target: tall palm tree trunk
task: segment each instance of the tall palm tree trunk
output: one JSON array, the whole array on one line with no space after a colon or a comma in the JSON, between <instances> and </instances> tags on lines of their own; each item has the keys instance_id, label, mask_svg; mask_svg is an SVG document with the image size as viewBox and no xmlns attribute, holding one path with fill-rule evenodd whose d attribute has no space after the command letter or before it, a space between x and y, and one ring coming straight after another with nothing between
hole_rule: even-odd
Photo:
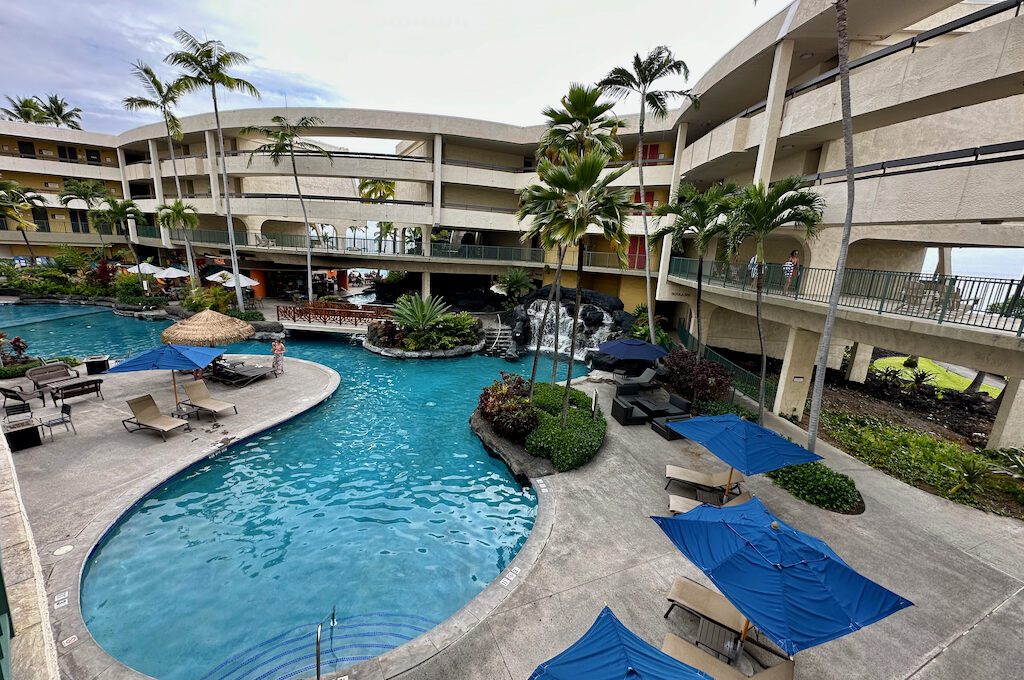
<instances>
[{"instance_id":1,"label":"tall palm tree trunk","mask_svg":"<svg viewBox=\"0 0 1024 680\"><path fill-rule=\"evenodd\" d=\"M759 239L757 246L757 270L756 289L756 317L760 354L760 373L758 407L758 424L763 425L765 398L766 370L767 366L762 313L762 283L764 276L764 258L763 239Z\"/></svg>"},{"instance_id":2,"label":"tall palm tree trunk","mask_svg":"<svg viewBox=\"0 0 1024 680\"><path fill-rule=\"evenodd\" d=\"M304 200L299 181L294 153L294 149L290 148L290 155L293 171L293 176L297 193L303 213L304 221L304 227L307 243L306 256L307 278L307 296L310 303L314 300L313 293L312 260L312 238L310 232L310 228L307 211Z\"/></svg>"},{"instance_id":3,"label":"tall palm tree trunk","mask_svg":"<svg viewBox=\"0 0 1024 680\"><path fill-rule=\"evenodd\" d=\"M533 362L530 378L529 389L529 398L532 400L538 367L543 335L555 295L555 285L552 283L544 309L539 327L537 333Z\"/></svg>"},{"instance_id":4,"label":"tall palm tree trunk","mask_svg":"<svg viewBox=\"0 0 1024 680\"><path fill-rule=\"evenodd\" d=\"M233 226L233 220L231 210L224 138L219 116L219 111L215 85L211 85L211 90L217 131L225 209L227 225L227 231L232 270L235 284L236 303L239 310L245 309L241 283L239 277L239 268Z\"/></svg>"},{"instance_id":5,"label":"tall palm tree trunk","mask_svg":"<svg viewBox=\"0 0 1024 680\"><path fill-rule=\"evenodd\" d=\"M559 360L560 313L561 311L561 290L563 263L566 252L566 247L559 247L555 278L552 284L555 290L554 307L554 325L552 378L550 383L555 384L557 381L557 376Z\"/></svg>"},{"instance_id":6,"label":"tall palm tree trunk","mask_svg":"<svg viewBox=\"0 0 1024 680\"><path fill-rule=\"evenodd\" d=\"M576 291L572 325L569 356L567 360L567 376L563 399L561 419L561 426L566 427L569 408L571 384L576 353L577 337L581 304L582 280L584 261L584 249L583 238L580 238L577 248Z\"/></svg>"},{"instance_id":7,"label":"tall palm tree trunk","mask_svg":"<svg viewBox=\"0 0 1024 680\"><path fill-rule=\"evenodd\" d=\"M696 301L695 305L696 311L696 327L697 331L696 346L697 361L700 361L703 351L703 333L701 313L702 293L702 279L704 260L704 253L698 250L697 286L696 291Z\"/></svg>"},{"instance_id":8,"label":"tall palm tree trunk","mask_svg":"<svg viewBox=\"0 0 1024 680\"><path fill-rule=\"evenodd\" d=\"M645 188L643 169L643 147L645 120L645 112L646 106L645 102L646 92L641 92L641 107L639 121L638 145L636 154L637 160L640 202L643 206L641 213L644 236L644 260L649 337L652 344L657 344L654 325L654 302L652 294L652 287L650 263L649 232L647 216Z\"/></svg>"},{"instance_id":9,"label":"tall palm tree trunk","mask_svg":"<svg viewBox=\"0 0 1024 680\"><path fill-rule=\"evenodd\" d=\"M842 289L851 234L855 195L853 133L849 71L849 38L847 28L847 0L836 0L836 19L844 151L847 203L837 263L825 321L816 359L816 366L808 424L808 450L813 452L815 448L829 351Z\"/></svg>"},{"instance_id":10,"label":"tall palm tree trunk","mask_svg":"<svg viewBox=\"0 0 1024 680\"><path fill-rule=\"evenodd\" d=\"M980 391L983 385L984 380L987 375L986 371L978 371L970 384L964 391L966 393L976 393Z\"/></svg>"},{"instance_id":11,"label":"tall palm tree trunk","mask_svg":"<svg viewBox=\"0 0 1024 680\"><path fill-rule=\"evenodd\" d=\"M172 170L175 186L177 199L181 201L183 197L181 188L180 177L178 172L176 154L174 148L173 141L167 121L167 112L164 110L167 143L172 164ZM183 233L185 242L186 258L191 283L194 285L198 278L198 273L190 240L187 229L183 229Z\"/></svg>"},{"instance_id":12,"label":"tall palm tree trunk","mask_svg":"<svg viewBox=\"0 0 1024 680\"><path fill-rule=\"evenodd\" d=\"M29 253L31 263L35 265L35 257L34 252L27 236L27 228L22 228L18 230L21 231L24 241Z\"/></svg>"}]
</instances>

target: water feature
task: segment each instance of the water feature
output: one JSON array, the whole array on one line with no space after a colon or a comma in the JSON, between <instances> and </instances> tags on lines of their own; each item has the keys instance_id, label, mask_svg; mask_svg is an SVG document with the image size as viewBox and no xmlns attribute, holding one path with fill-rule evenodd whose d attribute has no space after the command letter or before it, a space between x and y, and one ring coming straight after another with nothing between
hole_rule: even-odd
<instances>
[{"instance_id":1,"label":"water feature","mask_svg":"<svg viewBox=\"0 0 1024 680\"><path fill-rule=\"evenodd\" d=\"M338 369L343 381L337 395L302 416L231 448L160 486L122 518L90 558L83 575L81 605L90 632L110 654L144 673L161 678L293 677L309 673L314 625L336 607L339 626L325 632L328 670L385 652L448 617L499 575L526 540L536 515L536 497L512 478L504 465L488 456L466 422L481 388L510 366L500 359L478 356L439 361L404 362L380 357L339 339L316 340L290 339L289 356L313 360ZM164 324L117 317L107 313L31 322L18 328L33 349L45 354L127 353L157 344ZM267 353L266 344L240 343L229 351Z\"/></svg>"},{"instance_id":2,"label":"water feature","mask_svg":"<svg viewBox=\"0 0 1024 680\"><path fill-rule=\"evenodd\" d=\"M555 322L554 303L542 331L541 325L547 300L534 300L527 308L531 330L529 348L535 347L537 334L541 333L541 346L544 351L568 355L571 347L573 319L570 306L561 304L558 321L558 346L555 348ZM577 329L577 338L576 355L577 360L584 360L588 352L597 348L600 343L608 339L612 331L613 321L611 314L601 308L584 303L580 311L581 317Z\"/></svg>"}]
</instances>

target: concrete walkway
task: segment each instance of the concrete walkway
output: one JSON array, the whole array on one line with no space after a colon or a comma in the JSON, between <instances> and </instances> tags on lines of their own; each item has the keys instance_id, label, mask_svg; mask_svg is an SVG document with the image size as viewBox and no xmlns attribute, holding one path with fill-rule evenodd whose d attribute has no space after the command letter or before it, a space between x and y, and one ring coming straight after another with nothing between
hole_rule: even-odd
<instances>
[{"instance_id":1,"label":"concrete walkway","mask_svg":"<svg viewBox=\"0 0 1024 680\"><path fill-rule=\"evenodd\" d=\"M340 378L332 369L297 359L286 359L286 373L278 378L269 377L238 390L211 383L212 396L236 403L239 413L221 417L216 424L208 418L191 420L193 431L170 433L165 443L153 432L127 433L120 422L131 415L125 400L150 392L165 413L174 407L168 370L102 375L104 400L93 397L69 399L78 435L56 429L55 442L13 453L13 460L42 568L62 677L79 680L145 677L114 660L95 643L84 624L79 605L80 573L88 554L110 525L144 494L180 470L232 443L290 418L322 402L337 388ZM242 356L248 365L269 365L270 357ZM42 418L56 411L48 402Z\"/></svg>"},{"instance_id":2,"label":"concrete walkway","mask_svg":"<svg viewBox=\"0 0 1024 680\"><path fill-rule=\"evenodd\" d=\"M752 478L748 487L786 522L828 541L853 567L918 605L856 633L797 655L798 679L960 679L970 677L1014 677L1024 665L1024 652L1017 639L1024 622L1024 524L948 502L899 482L860 463L824 443L819 450L830 466L854 477L868 508L861 516L836 515L801 502L762 477ZM628 627L658 647L667 631L693 639L694 619L677 610L665 621L665 594L675 574L708 582L664 537L648 516L668 513L663 466L671 462L706 470L721 469L722 464L691 442L666 442L647 427L622 427L610 419L607 441L596 459L580 470L546 477L555 516L549 537L532 571L490 616L441 653L398 677L404 680L499 679L524 680L539 663L562 651L590 626L603 604L608 604ZM374 661L348 672L350 680L391 677ZM772 416L767 425L799 442L797 427ZM607 413L613 387L587 382L583 389L597 391Z\"/></svg>"}]
</instances>

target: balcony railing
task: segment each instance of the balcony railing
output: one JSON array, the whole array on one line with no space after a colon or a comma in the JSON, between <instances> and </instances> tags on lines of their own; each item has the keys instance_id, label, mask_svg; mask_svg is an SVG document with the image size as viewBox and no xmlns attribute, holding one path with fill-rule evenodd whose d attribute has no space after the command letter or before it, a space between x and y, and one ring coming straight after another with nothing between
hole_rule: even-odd
<instances>
[{"instance_id":1,"label":"balcony railing","mask_svg":"<svg viewBox=\"0 0 1024 680\"><path fill-rule=\"evenodd\" d=\"M938 323L952 323L991 329L1014 331L1020 336L1024 327L1024 280L961 276L928 275L919 273L853 269L846 269L839 305L844 307L932 320ZM788 282L784 265L768 264L764 268L762 291L763 295L828 303L836 270L802 267ZM704 285L754 291L756 285L753 268L747 263L734 264L705 260L703 280ZM692 281L696 281L697 259L672 257L668 275Z\"/></svg>"},{"instance_id":2,"label":"balcony railing","mask_svg":"<svg viewBox=\"0 0 1024 680\"><path fill-rule=\"evenodd\" d=\"M614 253L593 251L585 251L584 256L584 267L595 267L613 269L621 269L623 268L618 256ZM640 270L644 269L645 256L644 253L631 253L627 255L624 269L629 270Z\"/></svg>"},{"instance_id":3,"label":"balcony railing","mask_svg":"<svg viewBox=\"0 0 1024 680\"><path fill-rule=\"evenodd\" d=\"M145 238L160 239L161 236L159 227L148 225L137 225L136 229L137 235L141 238Z\"/></svg>"},{"instance_id":4,"label":"balcony railing","mask_svg":"<svg viewBox=\"0 0 1024 680\"><path fill-rule=\"evenodd\" d=\"M494 260L508 262L529 262L542 263L544 259L544 253L543 249L513 246L461 245L445 243L431 243L431 255L435 257L463 259L486 260Z\"/></svg>"}]
</instances>

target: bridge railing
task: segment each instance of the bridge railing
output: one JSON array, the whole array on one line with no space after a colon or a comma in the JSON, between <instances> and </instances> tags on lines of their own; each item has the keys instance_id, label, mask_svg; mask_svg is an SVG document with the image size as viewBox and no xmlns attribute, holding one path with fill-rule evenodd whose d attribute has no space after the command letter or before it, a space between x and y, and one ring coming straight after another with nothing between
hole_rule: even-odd
<instances>
[{"instance_id":1,"label":"bridge railing","mask_svg":"<svg viewBox=\"0 0 1024 680\"><path fill-rule=\"evenodd\" d=\"M839 307L852 308L933 320L940 324L949 323L1021 333L1024 328L1024 280L963 276L951 276L878 270L846 269ZM794 272L779 264L765 264L762 276L762 293L766 296L827 303L835 280L835 269L800 267ZM756 287L755 267L746 262L738 263L704 260L703 285L754 291ZM668 275L692 281L697 279L697 259L672 257Z\"/></svg>"},{"instance_id":2,"label":"bridge railing","mask_svg":"<svg viewBox=\"0 0 1024 680\"><path fill-rule=\"evenodd\" d=\"M329 325L354 326L365 326L374 321L387 319L391 317L391 308L380 305L359 305L335 302L306 302L299 306L277 306L276 314L278 321L302 322Z\"/></svg>"}]
</instances>

